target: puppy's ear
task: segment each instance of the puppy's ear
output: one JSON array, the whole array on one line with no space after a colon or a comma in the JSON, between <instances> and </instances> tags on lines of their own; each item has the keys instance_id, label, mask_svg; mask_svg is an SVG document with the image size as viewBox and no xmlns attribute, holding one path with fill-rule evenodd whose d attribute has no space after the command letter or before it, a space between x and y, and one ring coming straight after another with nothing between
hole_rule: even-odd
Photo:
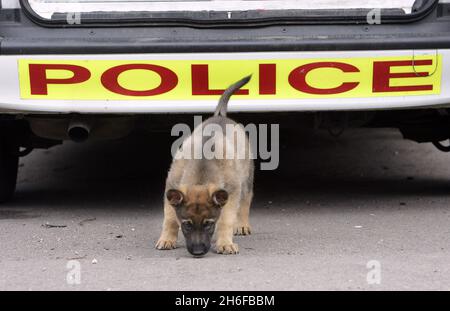
<instances>
[{"instance_id":1,"label":"puppy's ear","mask_svg":"<svg viewBox=\"0 0 450 311\"><path fill-rule=\"evenodd\" d=\"M178 190L174 189L171 189L166 192L166 196L169 202L173 207L177 207L183 202L184 198L184 196L182 192Z\"/></svg>"},{"instance_id":2,"label":"puppy's ear","mask_svg":"<svg viewBox=\"0 0 450 311\"><path fill-rule=\"evenodd\" d=\"M212 199L215 205L222 207L227 203L228 199L228 192L224 190L217 190L219 191L215 191L212 195Z\"/></svg>"}]
</instances>

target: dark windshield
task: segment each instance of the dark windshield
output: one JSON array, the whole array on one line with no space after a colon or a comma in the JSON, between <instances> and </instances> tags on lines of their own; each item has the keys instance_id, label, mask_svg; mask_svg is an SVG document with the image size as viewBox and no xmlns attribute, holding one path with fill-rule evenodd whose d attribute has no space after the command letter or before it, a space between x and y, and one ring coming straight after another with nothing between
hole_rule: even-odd
<instances>
[{"instance_id":1,"label":"dark windshield","mask_svg":"<svg viewBox=\"0 0 450 311\"><path fill-rule=\"evenodd\" d=\"M188 23L210 25L219 24L223 25L242 24L249 24L261 22L319 23L330 22L342 22L346 23L359 22L375 23L413 20L429 12L438 0L393 0L389 1L381 0L364 1L356 0L316 0L312 1L298 0L155 0L21 0L24 7L31 12L34 17L52 23L63 23L75 25L98 23L162 23L166 22L175 23Z\"/></svg>"}]
</instances>

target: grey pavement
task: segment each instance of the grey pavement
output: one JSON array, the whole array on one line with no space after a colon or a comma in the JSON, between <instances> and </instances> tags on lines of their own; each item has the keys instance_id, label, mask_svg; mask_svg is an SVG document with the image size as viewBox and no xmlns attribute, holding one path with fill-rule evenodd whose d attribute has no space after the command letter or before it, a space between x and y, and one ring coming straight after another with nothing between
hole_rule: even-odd
<instances>
[{"instance_id":1,"label":"grey pavement","mask_svg":"<svg viewBox=\"0 0 450 311\"><path fill-rule=\"evenodd\" d=\"M422 145L403 140L397 130L353 130L336 139L323 132L303 131L300 136L281 131L282 144L280 166L276 171L257 172L255 182L255 197L251 217L254 235L235 238L241 249L240 255L227 256L210 253L202 259L192 258L186 250L181 236L178 249L171 251L159 251L153 248L160 231L162 219L162 201L165 175L170 162L170 138L168 134L141 135L115 141L80 144L68 143L46 151L38 150L22 160L16 200L0 207L0 290L324 290L450 290L450 155L439 152L429 144ZM372 269L366 265L375 259L380 265L380 284L368 284L367 275ZM71 259L80 263L80 284L67 284L67 274L73 272L73 266L66 266Z\"/></svg>"}]
</instances>

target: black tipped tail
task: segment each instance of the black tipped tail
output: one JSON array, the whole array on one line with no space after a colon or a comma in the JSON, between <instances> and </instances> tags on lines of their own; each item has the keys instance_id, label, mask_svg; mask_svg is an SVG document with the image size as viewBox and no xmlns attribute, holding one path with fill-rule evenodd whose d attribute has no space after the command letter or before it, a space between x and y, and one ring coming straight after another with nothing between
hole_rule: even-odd
<instances>
[{"instance_id":1,"label":"black tipped tail","mask_svg":"<svg viewBox=\"0 0 450 311\"><path fill-rule=\"evenodd\" d=\"M232 95L251 80L252 75L249 75L227 88L222 95L219 101L219 103L214 114L214 116L221 116L226 117L227 113L227 109L228 103Z\"/></svg>"}]
</instances>

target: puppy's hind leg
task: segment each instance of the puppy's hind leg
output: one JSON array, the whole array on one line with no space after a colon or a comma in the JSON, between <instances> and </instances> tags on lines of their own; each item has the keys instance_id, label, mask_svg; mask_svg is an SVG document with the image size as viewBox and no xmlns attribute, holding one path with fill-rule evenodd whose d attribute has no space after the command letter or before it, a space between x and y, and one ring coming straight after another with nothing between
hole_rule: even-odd
<instances>
[{"instance_id":1,"label":"puppy's hind leg","mask_svg":"<svg viewBox=\"0 0 450 311\"><path fill-rule=\"evenodd\" d=\"M238 215L234 229L234 235L250 235L251 233L251 227L249 221L250 208L253 196L253 191L249 191L251 192L246 193L241 200L240 207L238 214Z\"/></svg>"},{"instance_id":2,"label":"puppy's hind leg","mask_svg":"<svg viewBox=\"0 0 450 311\"><path fill-rule=\"evenodd\" d=\"M155 247L160 250L168 250L176 248L176 244L179 230L179 226L174 208L168 203L166 198L164 202L164 217L163 226L162 230L161 235Z\"/></svg>"}]
</instances>

